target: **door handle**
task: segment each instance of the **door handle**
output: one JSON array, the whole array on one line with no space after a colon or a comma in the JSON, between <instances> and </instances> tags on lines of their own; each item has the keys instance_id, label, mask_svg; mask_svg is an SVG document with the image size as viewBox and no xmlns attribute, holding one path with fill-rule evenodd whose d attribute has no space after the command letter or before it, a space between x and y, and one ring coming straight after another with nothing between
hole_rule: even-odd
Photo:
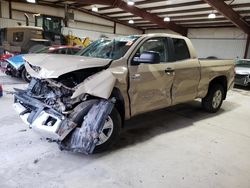
<instances>
[{"instance_id":1,"label":"door handle","mask_svg":"<svg viewBox=\"0 0 250 188\"><path fill-rule=\"evenodd\" d=\"M170 68L166 68L168 69L165 69L165 73L168 73L169 74L174 72L174 69Z\"/></svg>"}]
</instances>

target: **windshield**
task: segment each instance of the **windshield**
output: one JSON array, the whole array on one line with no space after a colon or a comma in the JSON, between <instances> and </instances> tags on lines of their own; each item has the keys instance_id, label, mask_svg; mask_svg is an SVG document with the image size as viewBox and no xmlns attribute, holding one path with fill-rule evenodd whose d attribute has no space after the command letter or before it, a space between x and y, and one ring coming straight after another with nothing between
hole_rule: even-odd
<instances>
[{"instance_id":1,"label":"windshield","mask_svg":"<svg viewBox=\"0 0 250 188\"><path fill-rule=\"evenodd\" d=\"M236 67L246 67L250 68L250 62L247 63L237 64Z\"/></svg>"},{"instance_id":2,"label":"windshield","mask_svg":"<svg viewBox=\"0 0 250 188\"><path fill-rule=\"evenodd\" d=\"M240 66L241 67L250 67L250 60L237 60L236 63L236 67Z\"/></svg>"},{"instance_id":3,"label":"windshield","mask_svg":"<svg viewBox=\"0 0 250 188\"><path fill-rule=\"evenodd\" d=\"M235 63L238 64L243 64L250 63L250 60L246 59L238 59L238 61L237 59Z\"/></svg>"},{"instance_id":4,"label":"windshield","mask_svg":"<svg viewBox=\"0 0 250 188\"><path fill-rule=\"evenodd\" d=\"M91 44L86 48L78 52L76 55L99 58L110 59L116 60L124 56L125 54L136 40L140 37L138 36L126 36L128 37L123 37L112 40L106 39L101 39L96 41Z\"/></svg>"}]
</instances>

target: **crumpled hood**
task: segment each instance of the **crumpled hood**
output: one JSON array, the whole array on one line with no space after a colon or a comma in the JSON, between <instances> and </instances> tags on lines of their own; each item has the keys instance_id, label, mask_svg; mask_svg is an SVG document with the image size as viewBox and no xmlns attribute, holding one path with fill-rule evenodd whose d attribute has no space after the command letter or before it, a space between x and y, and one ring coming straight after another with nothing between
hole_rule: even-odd
<instances>
[{"instance_id":1,"label":"crumpled hood","mask_svg":"<svg viewBox=\"0 0 250 188\"><path fill-rule=\"evenodd\" d=\"M244 75L249 74L250 74L250 67L246 67L236 66L235 68L236 74Z\"/></svg>"},{"instance_id":2,"label":"crumpled hood","mask_svg":"<svg viewBox=\"0 0 250 188\"><path fill-rule=\"evenodd\" d=\"M32 77L43 78L57 78L62 75L74 71L88 68L101 67L107 65L111 62L111 59L105 59L88 57L72 55L67 55L45 54L29 54L24 56L24 58L28 63L29 64L25 63L25 67L26 69ZM38 67L40 67L40 71L37 72L32 69L31 66Z\"/></svg>"}]
</instances>

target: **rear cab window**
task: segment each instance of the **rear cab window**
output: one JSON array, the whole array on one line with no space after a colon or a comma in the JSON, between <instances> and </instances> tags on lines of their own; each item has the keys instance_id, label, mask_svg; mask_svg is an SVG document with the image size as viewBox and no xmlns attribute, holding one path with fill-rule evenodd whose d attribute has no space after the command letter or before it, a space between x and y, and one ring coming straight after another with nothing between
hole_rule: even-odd
<instances>
[{"instance_id":1,"label":"rear cab window","mask_svg":"<svg viewBox=\"0 0 250 188\"><path fill-rule=\"evenodd\" d=\"M179 61L183 60L190 59L191 56L190 55L189 49L187 45L185 40L184 39L172 38L174 51L174 57L175 61Z\"/></svg>"}]
</instances>

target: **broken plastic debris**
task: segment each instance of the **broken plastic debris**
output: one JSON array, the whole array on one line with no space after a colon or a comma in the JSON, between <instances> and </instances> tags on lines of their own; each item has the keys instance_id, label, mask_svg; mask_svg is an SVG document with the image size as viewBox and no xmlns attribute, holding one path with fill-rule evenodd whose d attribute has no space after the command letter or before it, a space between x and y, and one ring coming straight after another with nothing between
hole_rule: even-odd
<instances>
[{"instance_id":1,"label":"broken plastic debris","mask_svg":"<svg viewBox=\"0 0 250 188\"><path fill-rule=\"evenodd\" d=\"M106 120L113 109L115 101L116 100L112 99L110 100L101 100L92 106L88 113L84 118L81 128L75 128L68 143L65 145L61 145L61 149L69 150L74 152L78 152L88 154L94 153L93 152L99 139L99 135L100 135Z\"/></svg>"}]
</instances>

